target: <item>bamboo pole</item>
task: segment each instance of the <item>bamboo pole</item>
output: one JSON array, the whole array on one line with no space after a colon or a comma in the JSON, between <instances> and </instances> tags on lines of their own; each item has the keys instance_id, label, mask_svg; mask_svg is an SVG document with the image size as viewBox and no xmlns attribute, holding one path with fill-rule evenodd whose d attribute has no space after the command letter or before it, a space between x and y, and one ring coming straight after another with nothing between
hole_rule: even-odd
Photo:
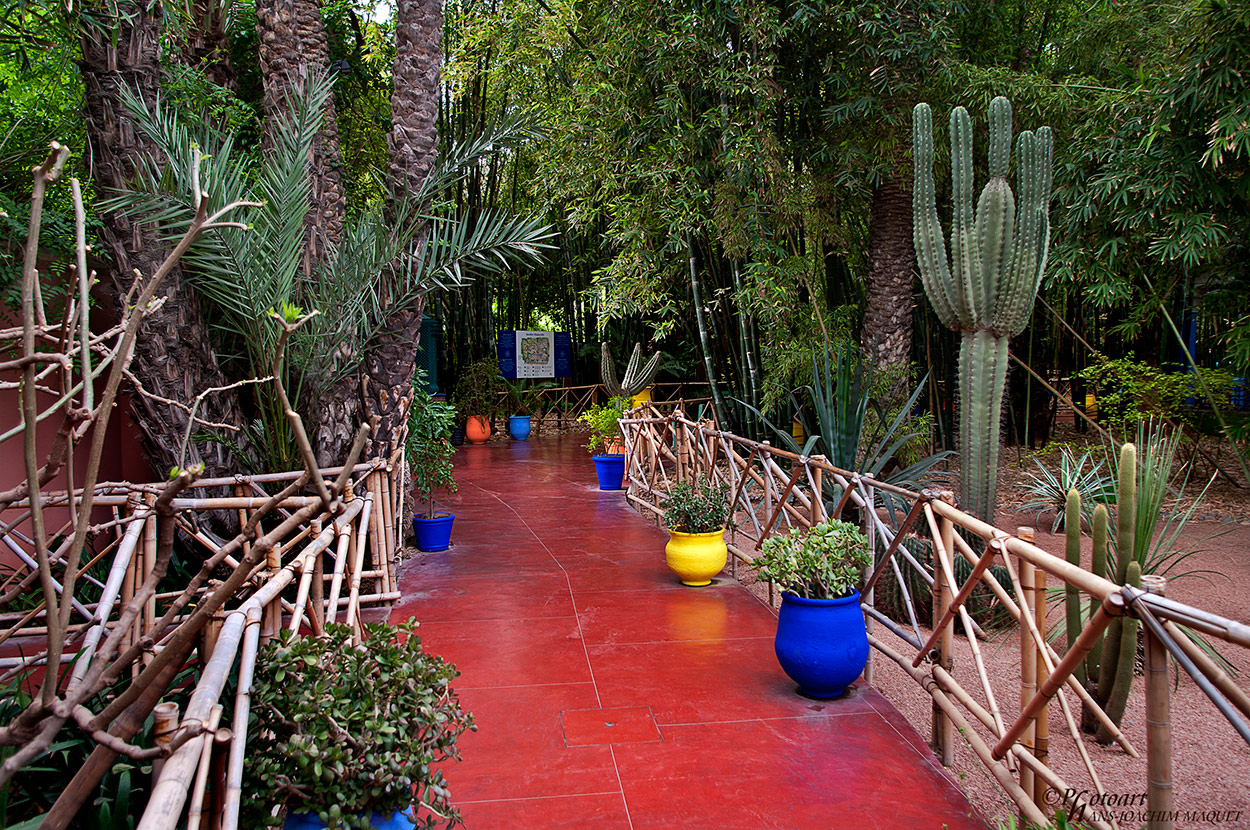
<instances>
[{"instance_id":1,"label":"bamboo pole","mask_svg":"<svg viewBox=\"0 0 1250 830\"><path fill-rule=\"evenodd\" d=\"M1047 765L1049 758L1049 707L1044 705L1039 708L1034 721L1035 755L1039 762ZM1046 625L1047 615L1046 593L1047 573L1043 570L1035 568L1033 576L1033 593L1034 615L1043 627ZM1050 676L1044 654L1040 648L1035 655L1035 679L1040 691L1047 683ZM1044 780L1034 776L1034 800L1042 809L1046 809L1046 796L1047 786ZM1019 527L1016 534L1022 539L1030 543L1034 542L1034 532L1032 527Z\"/></svg>"},{"instance_id":2,"label":"bamboo pole","mask_svg":"<svg viewBox=\"0 0 1250 830\"><path fill-rule=\"evenodd\" d=\"M214 740L223 712L223 705L217 704L212 708L207 728L208 739L204 740L192 793L192 796L188 810L187 830L199 830L204 818L203 808L209 777Z\"/></svg>"},{"instance_id":3,"label":"bamboo pole","mask_svg":"<svg viewBox=\"0 0 1250 830\"><path fill-rule=\"evenodd\" d=\"M179 706L173 702L163 702L155 706L153 710L153 738L155 746L167 749L171 744L178 725ZM153 783L159 778L164 761L163 757L153 758L151 773Z\"/></svg>"},{"instance_id":4,"label":"bamboo pole","mask_svg":"<svg viewBox=\"0 0 1250 830\"><path fill-rule=\"evenodd\" d=\"M222 824L224 830L237 830L240 806L245 744L255 666L259 645L261 609L253 605L246 613L246 624L239 664L238 689L236 696L232 731L236 738L231 744L227 769L225 799Z\"/></svg>"},{"instance_id":5,"label":"bamboo pole","mask_svg":"<svg viewBox=\"0 0 1250 830\"><path fill-rule=\"evenodd\" d=\"M361 573L368 537L369 519L372 508L373 493L368 493L366 497L362 513L359 534L351 566L351 575L350 592L347 607L346 624L354 629L360 637L361 631L358 619Z\"/></svg>"},{"instance_id":6,"label":"bamboo pole","mask_svg":"<svg viewBox=\"0 0 1250 830\"><path fill-rule=\"evenodd\" d=\"M953 547L954 526L952 522L944 519L940 524L940 536L935 539L935 555L941 567L934 568L933 609L933 619L938 620L946 616L952 600L951 563L947 560ZM954 762L954 722L946 713L935 697L932 714L933 740L943 766L950 768ZM953 669L953 632L948 626L940 635L937 664L949 672ZM952 491L941 491L938 501L950 503L955 499Z\"/></svg>"},{"instance_id":7,"label":"bamboo pole","mask_svg":"<svg viewBox=\"0 0 1250 830\"><path fill-rule=\"evenodd\" d=\"M1250 696L1238 686L1234 680L1221 668L1173 622L1168 621L1162 624L1172 639L1185 654L1236 708L1240 710L1245 716L1250 717Z\"/></svg>"},{"instance_id":8,"label":"bamboo pole","mask_svg":"<svg viewBox=\"0 0 1250 830\"><path fill-rule=\"evenodd\" d=\"M233 731L229 728L219 728L213 737L210 775L212 782L210 808L207 818L207 830L220 830L225 807L228 760L233 742Z\"/></svg>"},{"instance_id":9,"label":"bamboo pole","mask_svg":"<svg viewBox=\"0 0 1250 830\"><path fill-rule=\"evenodd\" d=\"M1170 683L1168 670L1169 654L1166 646L1148 626L1142 626L1145 637L1145 682L1147 741L1147 763L1149 827L1153 830L1170 830L1175 826ZM1160 596L1166 595L1167 580L1162 575L1142 575L1142 588L1152 594Z\"/></svg>"},{"instance_id":10,"label":"bamboo pole","mask_svg":"<svg viewBox=\"0 0 1250 830\"><path fill-rule=\"evenodd\" d=\"M1008 768L991 757L990 750L983 740L942 689L934 678L910 667L910 661L874 637L869 637L870 645L894 661L919 684L929 694L945 716L949 717L974 753L1007 794L1017 805L1028 821L1040 826L1046 826L1048 821L1044 813L1033 804L1031 797L1019 786Z\"/></svg>"},{"instance_id":11,"label":"bamboo pole","mask_svg":"<svg viewBox=\"0 0 1250 830\"><path fill-rule=\"evenodd\" d=\"M337 622L338 607L341 593L343 575L350 557L354 556L355 542L356 537L352 523L340 521L338 525L339 538L336 552L335 565L331 580L330 591L326 614L327 624ZM367 522L367 515L361 517L362 524ZM367 500L365 510L369 509Z\"/></svg>"}]
</instances>

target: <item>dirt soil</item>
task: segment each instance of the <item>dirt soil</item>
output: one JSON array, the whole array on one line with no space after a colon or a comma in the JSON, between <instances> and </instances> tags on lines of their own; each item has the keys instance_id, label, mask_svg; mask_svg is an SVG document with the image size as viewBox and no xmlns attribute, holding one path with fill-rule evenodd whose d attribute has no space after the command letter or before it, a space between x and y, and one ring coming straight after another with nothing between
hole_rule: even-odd
<instances>
[{"instance_id":1,"label":"dirt soil","mask_svg":"<svg viewBox=\"0 0 1250 830\"><path fill-rule=\"evenodd\" d=\"M1250 828L1250 749L1195 683L1181 670L1177 676L1172 700L1175 806L1181 812L1175 827ZM1175 571L1167 586L1168 596L1219 615L1245 622L1250 621L1250 489L1235 485L1222 475L1216 479L1181 536L1179 549L1195 551L1179 570L1208 572L1179 577ZM1105 791L1143 810L1146 787L1144 694L1139 674L1121 726L1143 757L1135 760L1114 744L1105 748L1086 735L1083 741ZM1006 448L1002 464L997 525L1002 528L1034 527L1037 546L1063 557L1064 534L1051 535L1053 513L1016 512L1015 508L1027 501L1028 470L1037 468L1030 462L1019 466L1014 448ZM952 775L992 826L1002 826L1013 813L1013 806L964 741L958 739ZM980 645L1004 719L1010 722L1019 711L1018 630L1013 628L992 634ZM931 720L931 700L898 665L874 651L874 684L908 719L921 735L928 737ZM1055 700L1050 707L1050 765L1074 790L1095 790ZM986 703L965 638L956 636L955 677L982 704ZM1237 668L1236 684L1250 693L1250 651L1226 645L1219 650ZM1047 623L1060 631L1054 647L1061 655L1065 649L1062 600L1052 600ZM748 568L739 566L737 575L742 582L767 601L768 586L755 582ZM915 653L878 625L876 635L904 653ZM1195 465L1192 481L1201 481L1197 491L1211 475L1210 464ZM1120 826L1137 828L1143 823L1123 814ZM1080 702L1068 693L1074 716L1079 722ZM1187 510L1190 500L1170 505L1172 511ZM1089 539L1085 539L1085 558L1088 567ZM1062 795L1051 792L1049 796L1056 804ZM1108 808L1133 813L1135 807ZM1232 462L1226 452L1220 460Z\"/></svg>"}]
</instances>

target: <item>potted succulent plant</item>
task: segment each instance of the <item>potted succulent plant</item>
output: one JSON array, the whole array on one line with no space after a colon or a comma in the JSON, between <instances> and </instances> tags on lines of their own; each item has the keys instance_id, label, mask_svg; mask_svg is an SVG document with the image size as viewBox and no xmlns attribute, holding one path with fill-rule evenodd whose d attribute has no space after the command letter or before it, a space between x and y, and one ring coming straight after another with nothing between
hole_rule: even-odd
<instances>
[{"instance_id":1,"label":"potted succulent plant","mask_svg":"<svg viewBox=\"0 0 1250 830\"><path fill-rule=\"evenodd\" d=\"M314 828L431 828L459 821L438 763L459 757L455 743L464 730L473 728L472 716L463 710L450 684L457 675L454 665L423 651L414 620L398 626L367 624L363 643L355 644L350 627L331 623L323 638L284 633L266 645L258 661L251 701L240 827L278 826L285 815L286 827L307 830Z\"/></svg>"},{"instance_id":2,"label":"potted succulent plant","mask_svg":"<svg viewBox=\"0 0 1250 830\"><path fill-rule=\"evenodd\" d=\"M500 409L500 396L504 389L503 380L500 376L497 364L488 358L470 364L462 373L456 383L454 399L459 412L466 416L466 438L472 444L484 444L491 434L491 421Z\"/></svg>"},{"instance_id":3,"label":"potted succulent plant","mask_svg":"<svg viewBox=\"0 0 1250 830\"><path fill-rule=\"evenodd\" d=\"M727 560L727 549L724 539L724 528L730 512L728 501L729 492L727 484L716 485L700 479L693 482L680 482L670 491L664 516L670 535L665 551L667 564L685 585L696 587L710 585L713 577L722 572Z\"/></svg>"},{"instance_id":4,"label":"potted succulent plant","mask_svg":"<svg viewBox=\"0 0 1250 830\"><path fill-rule=\"evenodd\" d=\"M453 494L458 489L454 478L453 459L455 450L449 439L456 419L456 407L436 400L430 395L423 382L423 372L419 369L415 379L405 450L414 490L426 504L425 516L413 516L412 522L417 548L426 552L446 550L449 546L455 515L449 512L436 512L433 495L437 488Z\"/></svg>"},{"instance_id":5,"label":"potted succulent plant","mask_svg":"<svg viewBox=\"0 0 1250 830\"><path fill-rule=\"evenodd\" d=\"M579 416L578 420L590 430L590 437L586 446L594 461L600 490L622 490L625 467L624 447L620 429L619 420L629 408L629 399L622 397L613 397L604 405L593 404Z\"/></svg>"},{"instance_id":6,"label":"potted succulent plant","mask_svg":"<svg viewBox=\"0 0 1250 830\"><path fill-rule=\"evenodd\" d=\"M799 693L817 699L839 698L863 671L868 656L868 644L858 588L865 568L873 563L867 539L855 524L831 519L804 532L797 528L788 534L772 537L761 544L754 566L760 579L778 584L783 590L774 650L784 671L799 684Z\"/></svg>"}]
</instances>

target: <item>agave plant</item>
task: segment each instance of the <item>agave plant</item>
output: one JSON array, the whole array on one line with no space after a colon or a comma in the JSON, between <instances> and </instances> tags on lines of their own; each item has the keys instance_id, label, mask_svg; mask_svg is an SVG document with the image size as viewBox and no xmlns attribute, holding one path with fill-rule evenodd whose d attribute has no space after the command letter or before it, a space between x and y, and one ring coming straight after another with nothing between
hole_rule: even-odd
<instances>
[{"instance_id":1,"label":"agave plant","mask_svg":"<svg viewBox=\"0 0 1250 830\"><path fill-rule=\"evenodd\" d=\"M872 368L855 346L848 344L834 350L826 343L822 354L813 355L812 382L791 391L790 400L793 411L800 413L808 437L801 447L790 431L779 427L748 403L738 401L767 425L786 448L801 455L824 454L833 465L843 469L857 471L900 487L919 490L921 480L936 464L954 454L951 450L935 453L909 465L899 461L900 451L923 434L905 427L925 385L925 378L921 381L895 416L890 418L881 403L871 394ZM839 487L831 481L825 495L835 502L842 495ZM875 415L877 430L868 429L870 413ZM894 506L887 495L883 494L889 507Z\"/></svg>"},{"instance_id":2,"label":"agave plant","mask_svg":"<svg viewBox=\"0 0 1250 830\"><path fill-rule=\"evenodd\" d=\"M1016 509L1021 512L1036 511L1038 516L1046 510L1054 510L1056 514L1050 533L1055 534L1065 523L1067 494L1074 489L1080 496L1080 518L1089 526L1093 510L1097 503L1112 505L1116 500L1115 480L1111 473L1103 473L1104 461L1094 461L1093 452L1087 451L1078 458L1069 447L1063 445L1057 471L1052 471L1034 456L1039 473L1030 473L1032 480L1027 490L1031 499Z\"/></svg>"}]
</instances>

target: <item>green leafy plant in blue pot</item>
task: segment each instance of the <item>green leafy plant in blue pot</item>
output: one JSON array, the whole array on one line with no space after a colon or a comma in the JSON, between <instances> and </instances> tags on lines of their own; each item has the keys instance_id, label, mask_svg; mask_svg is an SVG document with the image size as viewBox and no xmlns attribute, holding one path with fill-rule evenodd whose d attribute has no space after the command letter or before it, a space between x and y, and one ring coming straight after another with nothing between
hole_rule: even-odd
<instances>
[{"instance_id":1,"label":"green leafy plant in blue pot","mask_svg":"<svg viewBox=\"0 0 1250 830\"><path fill-rule=\"evenodd\" d=\"M424 372L419 369L414 384L405 449L414 491L425 504L425 515L412 517L417 548L426 552L446 550L449 546L455 515L449 512L436 512L433 495L436 489L455 494L457 486L454 476L453 461L455 450L449 439L456 422L456 409L451 405L437 400L429 393L423 378Z\"/></svg>"},{"instance_id":2,"label":"green leafy plant in blue pot","mask_svg":"<svg viewBox=\"0 0 1250 830\"><path fill-rule=\"evenodd\" d=\"M474 728L472 716L463 710L450 682L458 675L455 666L423 650L414 620L398 626L368 624L363 641L357 644L350 627L331 623L322 638L284 633L264 647L257 664L244 772L241 827L278 826L285 819L287 828L384 828L388 830L449 827L459 824L459 814L451 802L447 782L436 765L459 756L455 743L465 730Z\"/></svg>"},{"instance_id":3,"label":"green leafy plant in blue pot","mask_svg":"<svg viewBox=\"0 0 1250 830\"><path fill-rule=\"evenodd\" d=\"M781 667L798 684L801 695L822 699L838 698L863 672L869 649L858 588L864 571L873 561L867 539L855 524L831 519L804 532L796 528L788 534L772 537L764 542L753 564L760 579L778 584L783 591L774 648Z\"/></svg>"}]
</instances>

